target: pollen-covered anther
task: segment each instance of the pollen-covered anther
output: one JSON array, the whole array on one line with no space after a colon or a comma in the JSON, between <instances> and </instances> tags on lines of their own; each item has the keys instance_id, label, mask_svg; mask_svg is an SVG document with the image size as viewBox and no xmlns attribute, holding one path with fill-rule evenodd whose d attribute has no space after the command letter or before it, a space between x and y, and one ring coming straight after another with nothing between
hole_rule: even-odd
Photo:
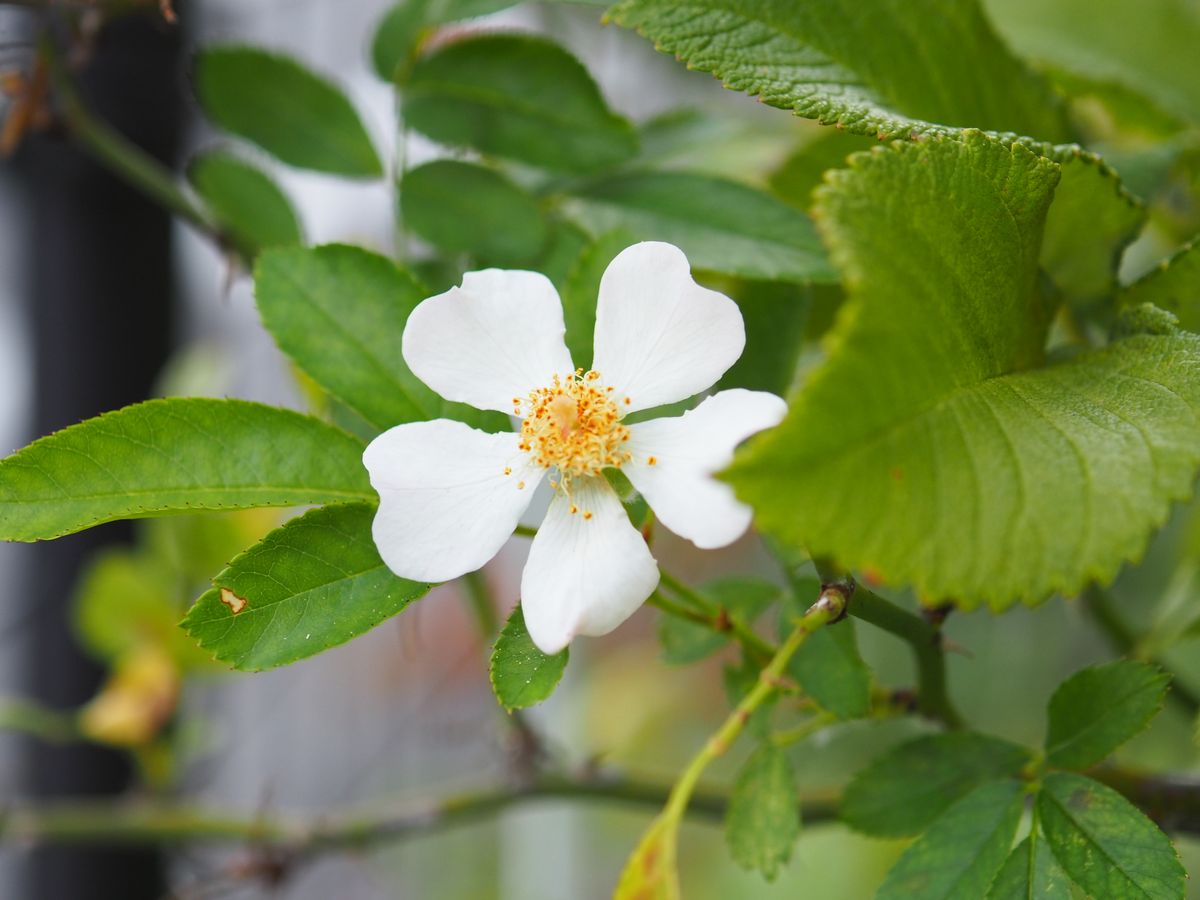
<instances>
[{"instance_id":1,"label":"pollen-covered anther","mask_svg":"<svg viewBox=\"0 0 1200 900\"><path fill-rule=\"evenodd\" d=\"M556 375L549 385L531 392L523 404L524 416L521 431L521 449L531 453L536 463L546 469L557 468L559 473L558 487L569 494L570 480L575 477L599 475L605 468L619 467L633 458L624 448L629 438L629 430L621 422L621 411L609 396L611 388L600 387L601 374L594 371L577 370L565 378Z\"/></svg>"}]
</instances>

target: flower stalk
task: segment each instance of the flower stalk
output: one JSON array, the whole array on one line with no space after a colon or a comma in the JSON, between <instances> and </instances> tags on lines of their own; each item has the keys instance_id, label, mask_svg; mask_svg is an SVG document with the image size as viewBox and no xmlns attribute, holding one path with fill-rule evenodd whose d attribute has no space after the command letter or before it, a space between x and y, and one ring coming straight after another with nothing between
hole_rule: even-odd
<instances>
[{"instance_id":1,"label":"flower stalk","mask_svg":"<svg viewBox=\"0 0 1200 900\"><path fill-rule=\"evenodd\" d=\"M817 601L796 623L792 631L761 672L755 685L687 766L671 791L662 819L677 821L682 818L700 776L710 763L727 752L743 731L750 718L784 683L784 674L790 660L809 636L819 628L841 617L845 610L848 598L846 593L840 586L831 586L823 591Z\"/></svg>"}]
</instances>

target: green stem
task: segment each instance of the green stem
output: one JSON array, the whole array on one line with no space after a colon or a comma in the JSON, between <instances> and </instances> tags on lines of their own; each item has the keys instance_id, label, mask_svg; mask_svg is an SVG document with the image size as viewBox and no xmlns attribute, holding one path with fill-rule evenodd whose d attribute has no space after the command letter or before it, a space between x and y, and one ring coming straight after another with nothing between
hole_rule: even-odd
<instances>
[{"instance_id":1,"label":"green stem","mask_svg":"<svg viewBox=\"0 0 1200 900\"><path fill-rule=\"evenodd\" d=\"M663 813L663 819L678 821L687 809L699 778L709 764L725 753L741 734L750 718L779 688L789 661L810 634L822 626L840 617L846 606L847 596L839 587L834 586L823 591L819 599L797 622L793 630L761 672L755 685L685 768L672 790Z\"/></svg>"},{"instance_id":2,"label":"green stem","mask_svg":"<svg viewBox=\"0 0 1200 900\"><path fill-rule=\"evenodd\" d=\"M658 602L649 601L664 611L694 621L719 633L732 635L742 646L750 657L764 665L777 652L777 648L762 638L751 629L703 596L660 567L661 584L688 603L690 607L683 607L658 594Z\"/></svg>"},{"instance_id":3,"label":"green stem","mask_svg":"<svg viewBox=\"0 0 1200 900\"><path fill-rule=\"evenodd\" d=\"M37 738L48 743L69 743L85 739L80 733L75 712L54 710L26 700L13 698L0 701L0 730L8 730L20 732Z\"/></svg>"},{"instance_id":4,"label":"green stem","mask_svg":"<svg viewBox=\"0 0 1200 900\"><path fill-rule=\"evenodd\" d=\"M0 823L0 842L11 844L85 844L164 845L211 843L244 843L282 849L300 858L342 850L361 850L460 827L528 802L555 800L604 802L659 809L670 795L669 786L651 781L593 774L579 777L547 775L527 784L449 797L427 806L389 814L371 814L306 821L277 817L238 817L197 808L145 803L134 804L87 800L58 801L37 807L9 808ZM729 801L725 793L701 791L694 795L688 812L698 818L720 822ZM803 800L806 822L828 821L835 817L835 806L824 798Z\"/></svg>"},{"instance_id":5,"label":"green stem","mask_svg":"<svg viewBox=\"0 0 1200 900\"><path fill-rule=\"evenodd\" d=\"M512 774L523 782L535 778L539 763L546 754L541 738L520 709L513 709L503 717L511 730L510 765ZM484 573L480 570L466 574L461 580L465 588L469 606L485 647L490 647L498 635L500 625L490 588Z\"/></svg>"},{"instance_id":6,"label":"green stem","mask_svg":"<svg viewBox=\"0 0 1200 900\"><path fill-rule=\"evenodd\" d=\"M806 721L792 728L776 732L771 737L772 742L778 746L785 747L801 741L824 729L836 721L836 716L828 713L819 713Z\"/></svg>"},{"instance_id":7,"label":"green stem","mask_svg":"<svg viewBox=\"0 0 1200 900\"><path fill-rule=\"evenodd\" d=\"M848 613L852 616L890 633L910 644L914 655L917 673L918 709L923 715L940 721L950 728L961 728L964 723L949 697L946 679L945 661L940 631L929 622L885 599L851 580L854 587ZM813 560L819 575L825 583L834 583L846 578L824 560Z\"/></svg>"},{"instance_id":8,"label":"green stem","mask_svg":"<svg viewBox=\"0 0 1200 900\"><path fill-rule=\"evenodd\" d=\"M1081 597L1082 605L1117 652L1135 658L1142 655L1138 651L1138 638L1118 613L1111 595L1103 589L1094 585L1086 589ZM1151 655L1146 660L1167 672L1171 679L1171 687L1167 696L1178 708L1192 718L1200 714L1200 695L1184 684L1159 657Z\"/></svg>"},{"instance_id":9,"label":"green stem","mask_svg":"<svg viewBox=\"0 0 1200 900\"><path fill-rule=\"evenodd\" d=\"M485 643L489 644L496 639L499 629L499 622L492 599L490 589L481 570L465 574L461 579L470 610Z\"/></svg>"},{"instance_id":10,"label":"green stem","mask_svg":"<svg viewBox=\"0 0 1200 900\"><path fill-rule=\"evenodd\" d=\"M39 44L39 50L48 67L63 119L72 136L100 162L120 177L177 216L211 237L224 247L230 246L214 221L177 183L171 171L90 112L79 97L65 65L51 39L44 35Z\"/></svg>"}]
</instances>

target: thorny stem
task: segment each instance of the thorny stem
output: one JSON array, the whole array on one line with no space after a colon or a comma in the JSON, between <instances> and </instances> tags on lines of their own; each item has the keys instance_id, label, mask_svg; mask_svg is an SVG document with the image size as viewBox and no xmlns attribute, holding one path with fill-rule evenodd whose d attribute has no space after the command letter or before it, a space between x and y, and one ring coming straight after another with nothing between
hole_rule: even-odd
<instances>
[{"instance_id":1,"label":"thorny stem","mask_svg":"<svg viewBox=\"0 0 1200 900\"><path fill-rule=\"evenodd\" d=\"M1082 606L1090 615L1116 651L1124 655L1137 656L1138 641L1137 637L1117 612L1111 595L1103 589L1093 585L1086 589L1081 598ZM1184 684L1159 658L1152 656L1147 660L1168 673L1171 679L1171 686L1167 696L1182 711L1193 718L1200 714L1200 695Z\"/></svg>"},{"instance_id":2,"label":"thorny stem","mask_svg":"<svg viewBox=\"0 0 1200 900\"><path fill-rule=\"evenodd\" d=\"M839 587L833 586L823 591L817 602L797 621L793 630L761 672L755 685L686 767L672 789L663 813L663 819L678 821L687 809L699 777L711 762L725 753L741 734L750 718L780 687L788 663L809 635L822 626L840 617L845 608L847 596Z\"/></svg>"},{"instance_id":3,"label":"thorny stem","mask_svg":"<svg viewBox=\"0 0 1200 900\"><path fill-rule=\"evenodd\" d=\"M848 584L854 584L853 597L848 606L849 615L871 624L908 642L913 650L917 670L918 710L925 716L940 721L950 728L961 728L964 723L948 695L941 633L932 623L890 602L842 575L825 560L813 560L822 582L831 583L846 580Z\"/></svg>"}]
</instances>

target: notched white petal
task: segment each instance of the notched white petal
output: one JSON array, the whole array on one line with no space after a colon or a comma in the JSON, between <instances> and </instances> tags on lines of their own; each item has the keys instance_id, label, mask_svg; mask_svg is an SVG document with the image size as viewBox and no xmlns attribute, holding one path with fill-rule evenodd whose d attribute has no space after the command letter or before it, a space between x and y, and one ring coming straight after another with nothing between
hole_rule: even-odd
<instances>
[{"instance_id":1,"label":"notched white petal","mask_svg":"<svg viewBox=\"0 0 1200 900\"><path fill-rule=\"evenodd\" d=\"M680 417L661 418L629 426L631 435L627 448L633 457L622 469L666 527L703 549L722 547L736 541L751 525L752 509L737 500L731 487L711 476L730 464L736 445L753 434L781 423L786 413L785 401L770 393L735 389L717 393Z\"/></svg>"},{"instance_id":2,"label":"notched white petal","mask_svg":"<svg viewBox=\"0 0 1200 900\"><path fill-rule=\"evenodd\" d=\"M610 632L629 617L657 587L659 576L657 565L639 531L630 522L616 494L602 476L574 480L571 498L557 492L533 542L522 579L521 592L526 625L534 643L546 654L558 653L576 635L601 635Z\"/></svg>"},{"instance_id":3,"label":"notched white petal","mask_svg":"<svg viewBox=\"0 0 1200 900\"><path fill-rule=\"evenodd\" d=\"M411 314L405 328L402 344L403 357L413 372L442 397L479 408L511 413L514 398L524 397L531 389L549 383L554 375L564 376L574 370L564 340L565 328L562 308L556 289L544 275L532 272L491 269L464 274L462 286L422 301Z\"/></svg>"},{"instance_id":4,"label":"notched white petal","mask_svg":"<svg viewBox=\"0 0 1200 900\"><path fill-rule=\"evenodd\" d=\"M381 502L373 524L373 538L383 560L397 576L430 583L448 580L479 568L492 558L513 532L544 474L517 447L519 436L510 433L488 434L456 421L443 419L397 426L374 438L362 457Z\"/></svg>"},{"instance_id":5,"label":"notched white petal","mask_svg":"<svg viewBox=\"0 0 1200 900\"><path fill-rule=\"evenodd\" d=\"M744 322L737 304L723 294L698 286L691 276L689 264L683 252L669 243L643 242L623 250L607 267L600 285L595 332L594 368L602 374L606 384L614 386L617 396L631 398L626 411L645 409L685 399L711 387L740 356L745 344Z\"/></svg>"}]
</instances>

